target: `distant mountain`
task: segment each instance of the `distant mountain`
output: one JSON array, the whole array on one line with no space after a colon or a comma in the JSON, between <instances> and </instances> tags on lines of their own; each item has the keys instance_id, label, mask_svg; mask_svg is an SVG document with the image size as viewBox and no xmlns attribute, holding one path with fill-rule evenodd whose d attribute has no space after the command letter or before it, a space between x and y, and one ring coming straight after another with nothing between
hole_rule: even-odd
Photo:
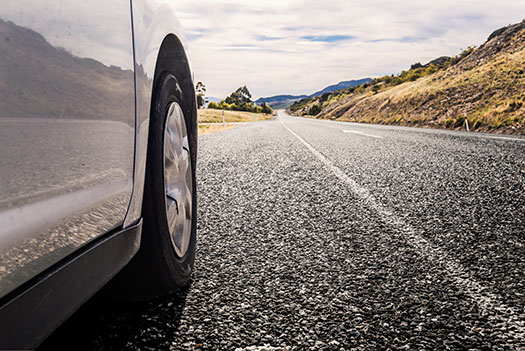
<instances>
[{"instance_id":1,"label":"distant mountain","mask_svg":"<svg viewBox=\"0 0 525 351\"><path fill-rule=\"evenodd\" d=\"M370 82L373 79L369 78L364 78L364 79L345 81L343 81L337 84L329 86L322 90L310 95L310 97L316 97L321 95L327 92L331 92L351 87Z\"/></svg>"},{"instance_id":2,"label":"distant mountain","mask_svg":"<svg viewBox=\"0 0 525 351\"><path fill-rule=\"evenodd\" d=\"M265 103L269 105L271 107L275 109L287 108L288 107L294 102L302 99L308 96L304 95L300 95L298 96L290 95L278 95L276 96L261 98L255 101L258 105Z\"/></svg>"},{"instance_id":3,"label":"distant mountain","mask_svg":"<svg viewBox=\"0 0 525 351\"><path fill-rule=\"evenodd\" d=\"M258 105L264 102L268 104L278 102L284 102L290 100L294 100L301 99L307 97L306 95L301 95L297 96L291 95L279 95L270 97L263 98L259 98L259 99L255 101Z\"/></svg>"},{"instance_id":4,"label":"distant mountain","mask_svg":"<svg viewBox=\"0 0 525 351\"><path fill-rule=\"evenodd\" d=\"M359 85L361 84L370 82L372 80L369 78L363 78L365 79L356 80L344 81L337 84L333 85L327 87L322 90L310 95L279 95L268 97L259 98L259 99L255 101L258 104L267 103L271 107L275 109L288 108L295 102L308 97L316 97L323 94L323 93L336 91L342 89Z\"/></svg>"}]
</instances>

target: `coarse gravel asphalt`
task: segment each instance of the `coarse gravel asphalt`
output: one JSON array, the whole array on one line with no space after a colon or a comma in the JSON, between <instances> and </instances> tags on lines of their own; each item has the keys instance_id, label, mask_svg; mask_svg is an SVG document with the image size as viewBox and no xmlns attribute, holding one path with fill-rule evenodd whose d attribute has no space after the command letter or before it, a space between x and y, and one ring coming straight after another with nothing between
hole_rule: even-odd
<instances>
[{"instance_id":1,"label":"coarse gravel asphalt","mask_svg":"<svg viewBox=\"0 0 525 351\"><path fill-rule=\"evenodd\" d=\"M96 295L42 345L42 349L89 350L366 350L390 349L423 350L525 350L525 138L449 131L368 125L295 118L280 112L275 120L254 123L200 138L198 173L199 208L197 260L191 284L183 291L146 303L118 303Z\"/></svg>"}]
</instances>

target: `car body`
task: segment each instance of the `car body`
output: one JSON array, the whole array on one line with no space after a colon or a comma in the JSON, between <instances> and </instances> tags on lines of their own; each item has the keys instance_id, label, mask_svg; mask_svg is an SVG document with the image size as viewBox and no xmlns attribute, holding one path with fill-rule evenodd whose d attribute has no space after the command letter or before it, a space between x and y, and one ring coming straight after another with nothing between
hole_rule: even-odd
<instances>
[{"instance_id":1,"label":"car body","mask_svg":"<svg viewBox=\"0 0 525 351\"><path fill-rule=\"evenodd\" d=\"M152 108L152 96L158 76L167 69L176 79L185 99L182 119L186 121L195 169L196 133L196 111L193 78L185 51L184 36L172 2L165 0L72 0L66 1L6 0L0 9L0 148L0 322L0 348L31 348L38 344L95 292L101 288L134 257L141 246L143 201Z\"/></svg>"}]
</instances>

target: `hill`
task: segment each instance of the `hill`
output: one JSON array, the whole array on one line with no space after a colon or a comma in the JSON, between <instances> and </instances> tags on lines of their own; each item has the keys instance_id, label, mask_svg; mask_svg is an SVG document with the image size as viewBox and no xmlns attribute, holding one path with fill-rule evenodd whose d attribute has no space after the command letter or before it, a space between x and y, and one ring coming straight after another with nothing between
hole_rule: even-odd
<instances>
[{"instance_id":1,"label":"hill","mask_svg":"<svg viewBox=\"0 0 525 351\"><path fill-rule=\"evenodd\" d=\"M258 100L254 101L259 105L263 103L267 103L268 105L274 109L284 108L288 108L293 102L300 100L307 97L306 95L301 95L297 96L291 95L279 95L270 97L263 98L259 98Z\"/></svg>"},{"instance_id":2,"label":"hill","mask_svg":"<svg viewBox=\"0 0 525 351\"><path fill-rule=\"evenodd\" d=\"M480 47L467 49L456 57L443 57L432 61L426 65L414 64L410 69L395 76L388 76L377 78L368 83L294 103L290 109L296 115L314 115L318 118L360 122L456 129L463 129L466 116L473 130L517 134L525 134L525 20L519 23L501 28L493 32Z\"/></svg>"},{"instance_id":3,"label":"hill","mask_svg":"<svg viewBox=\"0 0 525 351\"><path fill-rule=\"evenodd\" d=\"M259 98L259 99L255 101L258 104L267 103L271 107L275 109L286 108L290 107L294 102L310 97L315 97L323 94L327 92L331 92L346 88L356 86L365 83L369 82L373 79L369 78L365 78L358 80L342 81L337 84L329 86L317 92L310 95L279 95L268 97Z\"/></svg>"},{"instance_id":4,"label":"hill","mask_svg":"<svg viewBox=\"0 0 525 351\"><path fill-rule=\"evenodd\" d=\"M308 97L305 95L301 95L297 96L291 95L279 95L270 97L263 98L259 98L258 100L254 101L259 104L264 102L268 104L279 102L283 102L291 100L297 100Z\"/></svg>"},{"instance_id":5,"label":"hill","mask_svg":"<svg viewBox=\"0 0 525 351\"><path fill-rule=\"evenodd\" d=\"M364 78L364 79L345 81L339 82L338 84L332 85L329 86L315 93L310 95L310 97L316 97L328 92L332 92L347 88L348 88L360 85L372 81L372 79L370 78Z\"/></svg>"}]
</instances>

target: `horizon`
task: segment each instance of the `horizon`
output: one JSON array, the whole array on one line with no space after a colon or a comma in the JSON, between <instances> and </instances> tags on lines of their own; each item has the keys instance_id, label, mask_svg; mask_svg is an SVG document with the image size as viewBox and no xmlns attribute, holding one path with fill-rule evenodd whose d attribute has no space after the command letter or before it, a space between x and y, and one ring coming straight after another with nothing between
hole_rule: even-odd
<instances>
[{"instance_id":1,"label":"horizon","mask_svg":"<svg viewBox=\"0 0 525 351\"><path fill-rule=\"evenodd\" d=\"M218 3L210 0L198 2L178 1L176 7L187 38L189 56L195 75L195 82L203 82L207 89L207 97L224 98L241 86L247 85L254 99L279 95L309 95L328 86L344 81L371 78L399 73L418 61L424 64L440 56L455 56L468 47L482 45L493 30L521 21L525 12L525 2L514 0L504 0L495 5L488 1L465 1L459 2L447 0L438 4L432 3L422 4L404 0L394 6L391 2L382 0L345 2L339 1L321 5L312 1L268 1L264 3L233 0Z\"/></svg>"}]
</instances>

